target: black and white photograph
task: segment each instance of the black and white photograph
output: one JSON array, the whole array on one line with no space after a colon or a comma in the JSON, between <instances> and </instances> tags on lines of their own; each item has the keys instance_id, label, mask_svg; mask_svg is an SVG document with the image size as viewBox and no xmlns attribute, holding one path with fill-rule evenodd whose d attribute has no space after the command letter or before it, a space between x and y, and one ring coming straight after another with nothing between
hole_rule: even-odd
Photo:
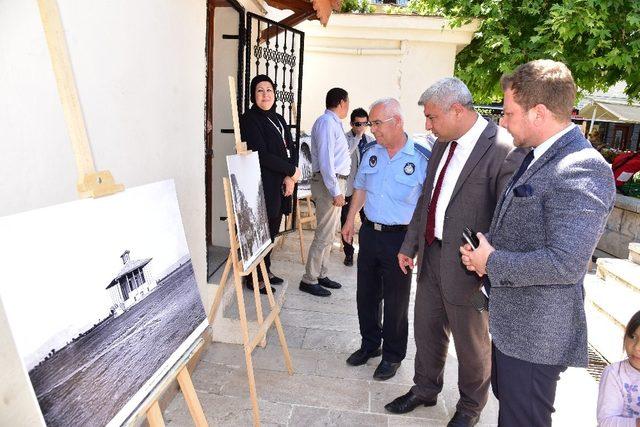
<instances>
[{"instance_id":1,"label":"black and white photograph","mask_svg":"<svg viewBox=\"0 0 640 427\"><path fill-rule=\"evenodd\" d=\"M311 195L311 189L310 182L313 172L312 173L311 146L311 137L306 134L301 134L300 139L298 165L301 171L301 177L297 185L297 198L301 199Z\"/></svg>"},{"instance_id":2,"label":"black and white photograph","mask_svg":"<svg viewBox=\"0 0 640 427\"><path fill-rule=\"evenodd\" d=\"M264 250L271 242L268 227L268 221L261 178L258 152L248 154L227 156L227 163L231 188L233 207L244 271L248 269L252 263Z\"/></svg>"},{"instance_id":3,"label":"black and white photograph","mask_svg":"<svg viewBox=\"0 0 640 427\"><path fill-rule=\"evenodd\" d=\"M3 279L0 283L0 297L5 308L14 341L31 383L47 426L92 425L120 425L133 413L144 398L206 328L207 320L198 289L184 232L174 182L169 180L129 189L111 196L96 199L87 199L0 218L0 257L3 261Z\"/></svg>"}]
</instances>

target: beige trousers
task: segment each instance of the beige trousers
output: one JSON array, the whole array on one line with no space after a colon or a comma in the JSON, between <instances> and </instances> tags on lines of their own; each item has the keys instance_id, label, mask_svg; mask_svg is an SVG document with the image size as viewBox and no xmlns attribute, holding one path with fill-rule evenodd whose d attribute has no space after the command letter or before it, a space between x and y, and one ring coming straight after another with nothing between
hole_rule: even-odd
<instances>
[{"instance_id":1,"label":"beige trousers","mask_svg":"<svg viewBox=\"0 0 640 427\"><path fill-rule=\"evenodd\" d=\"M336 229L339 224L341 208L333 206L333 198L324 184L321 174L315 173L311 179L311 192L315 203L316 211L317 227L315 231L314 238L310 246L305 269L305 273L302 278L302 281L309 284L316 284L319 277L323 278L327 276L328 272L327 264L331 247L334 241ZM345 192L346 180L338 179L339 185L343 195Z\"/></svg>"}]
</instances>

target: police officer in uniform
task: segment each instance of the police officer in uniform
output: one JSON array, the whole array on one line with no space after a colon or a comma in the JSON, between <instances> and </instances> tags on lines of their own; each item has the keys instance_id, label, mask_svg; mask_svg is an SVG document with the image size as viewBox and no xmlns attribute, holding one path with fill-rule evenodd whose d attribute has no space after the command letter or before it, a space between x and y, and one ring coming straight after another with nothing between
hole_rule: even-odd
<instances>
[{"instance_id":1,"label":"police officer in uniform","mask_svg":"<svg viewBox=\"0 0 640 427\"><path fill-rule=\"evenodd\" d=\"M354 236L354 218L363 205L366 218L359 232L360 251L357 262L357 303L360 331L362 339L361 347L347 359L347 363L354 366L365 364L368 359L382 354L382 360L372 376L378 380L386 380L394 376L406 354L408 331L408 312L411 276L403 274L397 262L397 256L421 192L426 173L430 151L414 142L404 133L402 112L398 101L387 97L372 104L369 116L372 131L377 140L368 145L356 176L351 204L346 222L342 230L343 239L350 242Z\"/></svg>"}]
</instances>

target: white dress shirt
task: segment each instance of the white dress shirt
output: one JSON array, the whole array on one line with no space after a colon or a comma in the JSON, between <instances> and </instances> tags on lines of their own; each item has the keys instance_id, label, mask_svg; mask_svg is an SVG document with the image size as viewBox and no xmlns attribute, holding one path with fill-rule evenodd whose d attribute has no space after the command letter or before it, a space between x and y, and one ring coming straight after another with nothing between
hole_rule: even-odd
<instances>
[{"instance_id":1,"label":"white dress shirt","mask_svg":"<svg viewBox=\"0 0 640 427\"><path fill-rule=\"evenodd\" d=\"M452 194L461 172L478 140L488 123L482 116L478 115L476 122L463 136L456 140L457 146L447 168L443 181L437 204L435 216L435 227L434 234L436 239L442 240L445 213L451 198ZM432 196L439 176L444 165L452 144L449 142L447 147L438 166L434 181L434 188L431 195Z\"/></svg>"},{"instance_id":2,"label":"white dress shirt","mask_svg":"<svg viewBox=\"0 0 640 427\"><path fill-rule=\"evenodd\" d=\"M325 185L332 197L342 194L336 174L348 176L350 172L351 162L348 145L344 132L340 118L331 110L325 110L325 113L317 119L312 128L311 135L311 155L313 172L320 172Z\"/></svg>"}]
</instances>

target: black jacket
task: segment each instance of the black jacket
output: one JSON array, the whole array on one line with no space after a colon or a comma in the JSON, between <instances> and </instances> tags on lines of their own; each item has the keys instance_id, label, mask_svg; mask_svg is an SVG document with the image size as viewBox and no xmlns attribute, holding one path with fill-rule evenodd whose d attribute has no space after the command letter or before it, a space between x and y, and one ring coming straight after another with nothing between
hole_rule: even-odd
<instances>
[{"instance_id":1,"label":"black jacket","mask_svg":"<svg viewBox=\"0 0 640 427\"><path fill-rule=\"evenodd\" d=\"M296 170L295 161L296 156L293 151L294 146L289 128L282 116L272 111L266 112L254 105L240 117L241 139L246 142L248 150L257 151L259 156L264 194L268 217L273 218L291 212L291 197L285 198L283 194L283 181L286 176L293 176ZM291 154L289 159L281 134L274 125L279 125L283 130L288 149Z\"/></svg>"}]
</instances>

